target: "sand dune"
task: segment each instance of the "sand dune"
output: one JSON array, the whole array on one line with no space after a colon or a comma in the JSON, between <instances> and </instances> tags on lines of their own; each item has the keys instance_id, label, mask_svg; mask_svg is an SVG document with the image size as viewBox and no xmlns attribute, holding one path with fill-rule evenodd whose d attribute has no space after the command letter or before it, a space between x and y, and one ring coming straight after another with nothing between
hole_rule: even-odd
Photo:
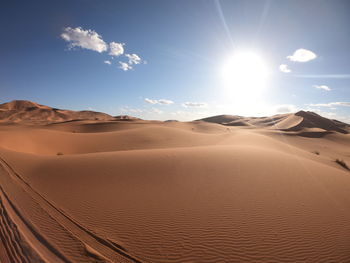
<instances>
[{"instance_id":1,"label":"sand dune","mask_svg":"<svg viewBox=\"0 0 350 263\"><path fill-rule=\"evenodd\" d=\"M204 118L197 121L203 121L208 122L221 124L228 123L233 121L237 121L242 119L244 117L239 116L229 115L219 115L215 116Z\"/></svg>"},{"instance_id":2,"label":"sand dune","mask_svg":"<svg viewBox=\"0 0 350 263\"><path fill-rule=\"evenodd\" d=\"M334 131L346 134L350 132L350 125L336 120L331 120L323 117L313 112L300 111L296 113L276 115L271 117L256 117L250 118L238 116L224 115L220 115L212 117L201 119L201 121L216 123L224 125L233 126L243 126L268 127L275 129L289 131L299 131L303 130L307 128L317 128L321 129L325 131Z\"/></svg>"},{"instance_id":3,"label":"sand dune","mask_svg":"<svg viewBox=\"0 0 350 263\"><path fill-rule=\"evenodd\" d=\"M67 112L69 121L47 119L41 115L33 118L42 122L34 124L26 114L22 122L15 113L31 107L40 115L47 106L13 103L2 107L2 114L12 110L13 122L6 116L0 128L0 262L178 262L350 262L349 246L350 242L350 172L334 161L338 159L350 164L350 139L347 125L309 112L301 112L261 118L249 118L237 116L217 116L193 122L164 122L139 120L135 118L75 120Z\"/></svg>"},{"instance_id":4,"label":"sand dune","mask_svg":"<svg viewBox=\"0 0 350 263\"><path fill-rule=\"evenodd\" d=\"M18 122L37 123L60 122L74 120L110 120L114 118L107 114L98 112L90 111L78 111L64 110L53 108L28 101L22 100L16 100L8 103L0 104L0 118L1 122Z\"/></svg>"}]
</instances>

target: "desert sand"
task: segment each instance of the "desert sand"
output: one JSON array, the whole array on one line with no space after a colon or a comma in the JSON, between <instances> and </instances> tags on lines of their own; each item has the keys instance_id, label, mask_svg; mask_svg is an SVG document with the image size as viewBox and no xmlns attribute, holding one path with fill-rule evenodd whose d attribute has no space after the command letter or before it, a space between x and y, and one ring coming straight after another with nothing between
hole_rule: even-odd
<instances>
[{"instance_id":1,"label":"desert sand","mask_svg":"<svg viewBox=\"0 0 350 263\"><path fill-rule=\"evenodd\" d=\"M260 118L223 115L190 122L167 122L142 120L128 116L112 116L102 113L87 111L80 112L56 109L26 101L14 101L0 106L0 262L83 262L152 262L159 263L198 262L202 263L213 262L350 262L350 173L346 166L350 164L350 125L341 122L324 118L314 113L303 111Z\"/></svg>"}]
</instances>

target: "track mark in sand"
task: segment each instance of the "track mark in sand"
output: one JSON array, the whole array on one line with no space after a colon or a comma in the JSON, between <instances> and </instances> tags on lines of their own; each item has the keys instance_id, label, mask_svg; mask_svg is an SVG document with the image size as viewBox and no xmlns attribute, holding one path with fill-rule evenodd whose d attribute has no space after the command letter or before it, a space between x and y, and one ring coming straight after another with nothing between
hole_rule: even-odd
<instances>
[{"instance_id":1,"label":"track mark in sand","mask_svg":"<svg viewBox=\"0 0 350 263\"><path fill-rule=\"evenodd\" d=\"M45 239L34 227L30 222L26 220L20 212L9 199L2 186L0 186L0 198L2 211L0 224L3 229L5 234L1 236L3 242L5 247L10 248L6 250L6 257L12 260L4 262L24 263L29 262L27 263L35 262L39 263L44 262L52 262L53 259L55 263L60 263L64 262L69 263L70 261L65 258L62 254L48 243ZM7 235L13 238L6 238L6 232L13 234ZM5 172L6 172L1 165L0 169ZM38 248L40 248L40 253L38 249Z\"/></svg>"},{"instance_id":2,"label":"track mark in sand","mask_svg":"<svg viewBox=\"0 0 350 263\"><path fill-rule=\"evenodd\" d=\"M101 261L101 260L105 262L112 263L111 261L106 258L94 249L88 245L86 244L85 243L85 248L88 255L96 259L97 260Z\"/></svg>"},{"instance_id":3,"label":"track mark in sand","mask_svg":"<svg viewBox=\"0 0 350 263\"><path fill-rule=\"evenodd\" d=\"M44 243L45 248L49 247L60 260L54 262L76 262L80 255L82 258L77 262L142 262L115 244L103 238L98 236L76 222L62 211L54 206L51 202L47 200L35 190L20 176L0 157L0 164L5 175L6 183L9 188L14 187L20 190L21 194L27 199L31 201L31 205L35 205L40 212L40 216L45 218L48 228L46 233L44 227L40 225L41 221L37 222L37 228L44 231L46 235L50 235L50 227L58 231L65 240L62 240L54 235L48 239L42 238L39 242ZM27 261L20 259L13 263L29 263L32 261ZM20 216L23 222L29 224L26 217ZM40 232L32 228L30 230L38 235ZM51 246L49 240L57 242ZM62 251L63 255L59 255L58 250ZM2 192L6 195L5 190L1 187ZM62 246L55 248L60 242ZM17 209L17 214L21 209ZM20 249L22 245L18 245ZM41 261L44 262L51 262L49 261ZM15 210L17 208L13 205ZM26 205L21 203L22 206ZM9 202L11 200L7 198Z\"/></svg>"},{"instance_id":4,"label":"track mark in sand","mask_svg":"<svg viewBox=\"0 0 350 263\"><path fill-rule=\"evenodd\" d=\"M0 252L4 262L22 263L26 262L30 263L28 258L22 248L20 244L20 237L18 231L16 227L9 217L4 207L4 206L2 201L0 197L0 228L1 248Z\"/></svg>"}]
</instances>

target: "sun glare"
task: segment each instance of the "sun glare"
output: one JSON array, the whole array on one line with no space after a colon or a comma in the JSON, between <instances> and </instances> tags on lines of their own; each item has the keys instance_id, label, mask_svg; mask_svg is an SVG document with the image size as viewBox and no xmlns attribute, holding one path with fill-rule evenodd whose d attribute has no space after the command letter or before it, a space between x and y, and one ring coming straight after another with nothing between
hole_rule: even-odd
<instances>
[{"instance_id":1,"label":"sun glare","mask_svg":"<svg viewBox=\"0 0 350 263\"><path fill-rule=\"evenodd\" d=\"M252 52L240 51L241 52L236 52L231 55L224 64L222 70L222 78L225 89L225 93L229 96L233 98L238 101L244 102L259 98L263 91L266 87L266 84L269 74L268 68L263 59L257 54Z\"/></svg>"}]
</instances>

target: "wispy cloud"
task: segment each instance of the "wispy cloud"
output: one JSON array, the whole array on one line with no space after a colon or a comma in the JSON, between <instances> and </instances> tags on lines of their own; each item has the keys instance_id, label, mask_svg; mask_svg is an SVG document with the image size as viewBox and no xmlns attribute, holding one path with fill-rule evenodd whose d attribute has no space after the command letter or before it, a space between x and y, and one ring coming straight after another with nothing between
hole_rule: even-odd
<instances>
[{"instance_id":1,"label":"wispy cloud","mask_svg":"<svg viewBox=\"0 0 350 263\"><path fill-rule=\"evenodd\" d=\"M157 100L153 100L148 98L145 98L144 101L150 104L157 104Z\"/></svg>"},{"instance_id":2,"label":"wispy cloud","mask_svg":"<svg viewBox=\"0 0 350 263\"><path fill-rule=\"evenodd\" d=\"M114 56L119 56L123 54L124 52L124 47L122 47L126 44L122 43L112 42L109 44L109 48L110 50L109 55Z\"/></svg>"},{"instance_id":3,"label":"wispy cloud","mask_svg":"<svg viewBox=\"0 0 350 263\"><path fill-rule=\"evenodd\" d=\"M289 66L285 64L281 64L279 67L279 70L282 72L286 73L290 73L292 71L287 67Z\"/></svg>"},{"instance_id":4,"label":"wispy cloud","mask_svg":"<svg viewBox=\"0 0 350 263\"><path fill-rule=\"evenodd\" d=\"M154 104L169 105L174 103L173 101L166 99L158 99L160 100L145 98L144 101L150 104Z\"/></svg>"},{"instance_id":5,"label":"wispy cloud","mask_svg":"<svg viewBox=\"0 0 350 263\"><path fill-rule=\"evenodd\" d=\"M127 71L133 68L131 67L133 66L131 66L127 63L119 61L120 66L118 67L121 69L125 71Z\"/></svg>"},{"instance_id":6,"label":"wispy cloud","mask_svg":"<svg viewBox=\"0 0 350 263\"><path fill-rule=\"evenodd\" d=\"M174 102L170 100L164 99L160 99L159 101L158 99L158 104L162 104L167 105L175 103Z\"/></svg>"},{"instance_id":7,"label":"wispy cloud","mask_svg":"<svg viewBox=\"0 0 350 263\"><path fill-rule=\"evenodd\" d=\"M134 65L140 64L142 60L141 59L137 54L125 54L125 57L129 58L127 62L119 61L120 66L118 67L125 71L127 71L133 68L133 64ZM117 47L116 50L117 52ZM117 42L116 44L118 44ZM122 49L122 46L121 47Z\"/></svg>"},{"instance_id":8,"label":"wispy cloud","mask_svg":"<svg viewBox=\"0 0 350 263\"><path fill-rule=\"evenodd\" d=\"M111 61L107 60L105 60L104 63L110 65L112 64Z\"/></svg>"},{"instance_id":9,"label":"wispy cloud","mask_svg":"<svg viewBox=\"0 0 350 263\"><path fill-rule=\"evenodd\" d=\"M315 53L309 50L301 48L302 49L298 49L292 54L294 55L287 56L288 59L295 62L307 62L316 58L317 56Z\"/></svg>"},{"instance_id":10,"label":"wispy cloud","mask_svg":"<svg viewBox=\"0 0 350 263\"><path fill-rule=\"evenodd\" d=\"M141 60L141 58L136 54L125 54L125 56L129 59L128 63L131 65L136 64L140 64Z\"/></svg>"},{"instance_id":11,"label":"wispy cloud","mask_svg":"<svg viewBox=\"0 0 350 263\"><path fill-rule=\"evenodd\" d=\"M341 106L350 107L350 102L332 102L328 103L324 103L312 104L308 104L309 106L318 107L328 107Z\"/></svg>"},{"instance_id":12,"label":"wispy cloud","mask_svg":"<svg viewBox=\"0 0 350 263\"><path fill-rule=\"evenodd\" d=\"M329 86L323 85L314 85L313 88L320 89L327 91L331 91L331 88L327 87Z\"/></svg>"},{"instance_id":13,"label":"wispy cloud","mask_svg":"<svg viewBox=\"0 0 350 263\"><path fill-rule=\"evenodd\" d=\"M181 105L184 107L203 107L207 106L207 104L202 102L186 102Z\"/></svg>"},{"instance_id":14,"label":"wispy cloud","mask_svg":"<svg viewBox=\"0 0 350 263\"><path fill-rule=\"evenodd\" d=\"M108 48L107 44L106 44L102 38L98 33L94 31L89 29L85 30L80 27L75 28L67 27L66 27L61 35L62 39L70 43L69 48L79 47L90 50L96 51L100 53L106 51Z\"/></svg>"},{"instance_id":15,"label":"wispy cloud","mask_svg":"<svg viewBox=\"0 0 350 263\"><path fill-rule=\"evenodd\" d=\"M332 79L350 79L350 74L309 74L305 75L294 75L295 77L304 78L315 78Z\"/></svg>"}]
</instances>

